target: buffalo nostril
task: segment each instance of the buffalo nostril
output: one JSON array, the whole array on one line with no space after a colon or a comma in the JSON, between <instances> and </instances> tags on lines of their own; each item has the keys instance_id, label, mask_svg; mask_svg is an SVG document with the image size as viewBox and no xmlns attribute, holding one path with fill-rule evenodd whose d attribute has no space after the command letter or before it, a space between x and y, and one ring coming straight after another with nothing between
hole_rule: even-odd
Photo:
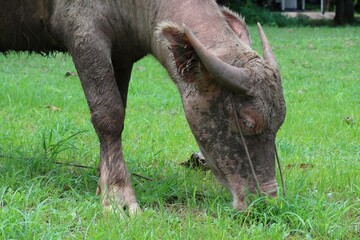
<instances>
[{"instance_id":1,"label":"buffalo nostril","mask_svg":"<svg viewBox=\"0 0 360 240\"><path fill-rule=\"evenodd\" d=\"M268 195L268 196L273 198L277 196L277 193L278 185L276 181L277 180L273 180L266 182L262 184L261 183L261 188L262 192Z\"/></svg>"},{"instance_id":2,"label":"buffalo nostril","mask_svg":"<svg viewBox=\"0 0 360 240\"><path fill-rule=\"evenodd\" d=\"M273 191L269 193L267 193L268 196L272 198L278 197L277 196L277 191L275 191L277 190Z\"/></svg>"}]
</instances>

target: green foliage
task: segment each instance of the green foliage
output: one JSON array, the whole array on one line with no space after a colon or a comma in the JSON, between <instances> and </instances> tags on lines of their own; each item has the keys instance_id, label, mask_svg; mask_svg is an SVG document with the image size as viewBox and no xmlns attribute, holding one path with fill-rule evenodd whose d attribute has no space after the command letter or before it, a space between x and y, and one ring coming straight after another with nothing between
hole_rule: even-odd
<instances>
[{"instance_id":1,"label":"green foliage","mask_svg":"<svg viewBox=\"0 0 360 240\"><path fill-rule=\"evenodd\" d=\"M185 119L177 90L162 67L153 58L148 57L136 63L131 80L123 143L125 157L130 171L153 179L149 181L133 176L132 180L143 213L133 219L113 215L103 216L99 196L94 196L97 183L96 169L98 158L98 141L91 124L85 99L78 78L74 76L64 77L66 71L76 72L69 56L60 54L48 59L37 55L12 54L0 57L0 239L285 239L357 239L359 234L360 194L359 186L360 156L360 86L358 56L360 49L360 29L355 27L337 28L285 28L264 27L281 69L284 92L287 103L287 118L278 135L277 144L283 167L287 196L274 199L262 198L249 198L249 208L243 212L236 212L230 207L231 195L217 183L212 174L183 168L180 163L186 160L197 147ZM261 49L255 27L250 26L254 48ZM85 166L90 168L77 167L73 164Z\"/></svg>"}]
</instances>

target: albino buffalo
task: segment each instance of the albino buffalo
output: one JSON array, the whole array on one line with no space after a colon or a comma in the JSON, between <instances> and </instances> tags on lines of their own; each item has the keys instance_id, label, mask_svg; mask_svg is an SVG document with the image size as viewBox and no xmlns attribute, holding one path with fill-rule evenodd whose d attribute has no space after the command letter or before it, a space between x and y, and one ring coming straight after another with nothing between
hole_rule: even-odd
<instances>
[{"instance_id":1,"label":"albino buffalo","mask_svg":"<svg viewBox=\"0 0 360 240\"><path fill-rule=\"evenodd\" d=\"M92 122L100 141L99 181L97 193L102 195L102 203L105 208L111 208L113 202L121 208L125 206L129 208L130 214L136 212L139 208L130 180L130 175L125 165L122 149L121 137L123 129L129 81L133 63L148 54L153 54L166 69L177 87L181 97L186 117L207 164L219 181L231 191L233 198L233 208L240 210L246 207L245 198L247 192L262 192L274 197L277 192L277 183L275 177L275 136L285 117L285 106L279 69L266 37L260 25L259 30L263 48L263 58L251 49L251 41L244 20L226 8L218 6L214 0L104 0L100 1L78 0L0 0L0 52L6 53L10 51L26 51L46 54L54 51L69 52L75 64L90 109Z\"/></svg>"}]
</instances>

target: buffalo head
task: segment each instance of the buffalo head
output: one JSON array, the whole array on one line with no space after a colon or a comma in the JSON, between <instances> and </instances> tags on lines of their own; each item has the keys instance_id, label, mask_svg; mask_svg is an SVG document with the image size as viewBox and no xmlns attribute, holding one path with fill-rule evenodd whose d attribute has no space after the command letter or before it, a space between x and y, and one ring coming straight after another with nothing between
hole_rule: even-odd
<instances>
[{"instance_id":1,"label":"buffalo head","mask_svg":"<svg viewBox=\"0 0 360 240\"><path fill-rule=\"evenodd\" d=\"M283 95L279 68L262 28L259 24L258 26L263 49L263 58L259 57L251 48L251 43L246 26L242 19L236 17L235 21L228 21L231 31L216 41L207 42L207 36L203 37L201 32L192 31L190 27L177 25L169 22L161 24L158 30L158 36L165 40L163 44L170 52L172 61L169 72L177 85L181 94L187 120L199 146L209 166L219 181L229 189L233 196L233 207L240 210L246 207L245 199L248 192L254 193L258 190L271 196L276 196L277 190L277 182L275 176L275 137L285 118L285 103ZM227 10L225 14L231 14Z\"/></svg>"}]
</instances>

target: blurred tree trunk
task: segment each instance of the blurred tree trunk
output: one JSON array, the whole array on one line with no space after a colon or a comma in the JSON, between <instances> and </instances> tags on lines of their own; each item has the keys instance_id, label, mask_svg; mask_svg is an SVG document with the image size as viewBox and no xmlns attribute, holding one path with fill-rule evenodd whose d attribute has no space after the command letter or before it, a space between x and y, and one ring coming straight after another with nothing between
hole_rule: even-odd
<instances>
[{"instance_id":1,"label":"blurred tree trunk","mask_svg":"<svg viewBox=\"0 0 360 240\"><path fill-rule=\"evenodd\" d=\"M229 3L229 0L217 0L217 3L220 5L225 5Z\"/></svg>"},{"instance_id":2,"label":"blurred tree trunk","mask_svg":"<svg viewBox=\"0 0 360 240\"><path fill-rule=\"evenodd\" d=\"M258 6L263 6L261 7L265 6L266 1L264 0L256 0L256 2Z\"/></svg>"},{"instance_id":3,"label":"blurred tree trunk","mask_svg":"<svg viewBox=\"0 0 360 240\"><path fill-rule=\"evenodd\" d=\"M234 4L239 4L243 2L244 1L246 0L217 0L217 3L220 5L229 5L229 3Z\"/></svg>"},{"instance_id":4,"label":"blurred tree trunk","mask_svg":"<svg viewBox=\"0 0 360 240\"><path fill-rule=\"evenodd\" d=\"M353 0L336 0L336 14L334 20L336 24L342 25L352 23L354 22L354 7Z\"/></svg>"}]
</instances>

